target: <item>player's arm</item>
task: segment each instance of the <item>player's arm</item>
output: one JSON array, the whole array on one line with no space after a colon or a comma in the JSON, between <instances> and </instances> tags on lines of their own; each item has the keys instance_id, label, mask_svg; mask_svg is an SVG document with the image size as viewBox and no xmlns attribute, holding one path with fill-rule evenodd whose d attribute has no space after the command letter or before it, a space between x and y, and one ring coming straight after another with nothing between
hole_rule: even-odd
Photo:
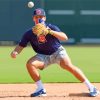
<instances>
[{"instance_id":1,"label":"player's arm","mask_svg":"<svg viewBox=\"0 0 100 100\"><path fill-rule=\"evenodd\" d=\"M68 40L68 36L63 32L59 29L60 28L54 25L50 24L49 25L49 29L50 27L49 34L50 34L54 36L59 39L59 40L64 41Z\"/></svg>"},{"instance_id":2,"label":"player's arm","mask_svg":"<svg viewBox=\"0 0 100 100\"><path fill-rule=\"evenodd\" d=\"M60 40L65 41L63 40L68 40L68 39L67 35L63 32L61 32L59 28L55 26L54 25L52 29L49 27L44 27L46 26L40 23L36 25L32 28L33 33L37 35L38 36L42 34L46 34L44 35L50 34L54 36Z\"/></svg>"},{"instance_id":3,"label":"player's arm","mask_svg":"<svg viewBox=\"0 0 100 100\"><path fill-rule=\"evenodd\" d=\"M63 32L59 32L51 30L50 29L50 34L54 36L60 40L64 41L67 40L68 40L68 39L67 35Z\"/></svg>"},{"instance_id":4,"label":"player's arm","mask_svg":"<svg viewBox=\"0 0 100 100\"><path fill-rule=\"evenodd\" d=\"M27 30L29 31L25 32L22 38L19 43L11 53L11 57L13 58L17 58L15 57L22 51L24 47L26 47L29 41L29 34L31 30Z\"/></svg>"},{"instance_id":5,"label":"player's arm","mask_svg":"<svg viewBox=\"0 0 100 100\"><path fill-rule=\"evenodd\" d=\"M11 56L12 58L16 58L17 55L22 51L24 47L23 47L19 45L17 45L15 49L11 52Z\"/></svg>"}]
</instances>

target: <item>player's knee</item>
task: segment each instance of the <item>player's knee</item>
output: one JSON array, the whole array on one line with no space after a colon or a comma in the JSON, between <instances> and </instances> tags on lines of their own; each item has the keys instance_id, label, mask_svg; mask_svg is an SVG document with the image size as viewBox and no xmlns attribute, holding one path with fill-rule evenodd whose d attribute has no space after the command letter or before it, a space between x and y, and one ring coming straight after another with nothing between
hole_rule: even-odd
<instances>
[{"instance_id":1,"label":"player's knee","mask_svg":"<svg viewBox=\"0 0 100 100\"><path fill-rule=\"evenodd\" d=\"M29 60L26 64L27 69L33 68L31 69L37 68L38 68L38 67L35 62L31 62Z\"/></svg>"},{"instance_id":2,"label":"player's knee","mask_svg":"<svg viewBox=\"0 0 100 100\"><path fill-rule=\"evenodd\" d=\"M33 66L34 65L30 62L27 62L26 65L27 68L29 68Z\"/></svg>"},{"instance_id":3,"label":"player's knee","mask_svg":"<svg viewBox=\"0 0 100 100\"><path fill-rule=\"evenodd\" d=\"M71 65L71 63L61 62L60 64L63 69L66 69L66 67L70 67Z\"/></svg>"}]
</instances>

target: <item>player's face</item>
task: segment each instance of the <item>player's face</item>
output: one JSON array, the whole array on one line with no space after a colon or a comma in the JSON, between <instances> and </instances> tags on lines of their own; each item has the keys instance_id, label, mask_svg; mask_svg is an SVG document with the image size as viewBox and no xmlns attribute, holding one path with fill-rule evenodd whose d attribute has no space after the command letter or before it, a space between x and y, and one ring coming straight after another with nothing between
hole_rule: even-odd
<instances>
[{"instance_id":1,"label":"player's face","mask_svg":"<svg viewBox=\"0 0 100 100\"><path fill-rule=\"evenodd\" d=\"M39 22L39 19L43 19L41 20L46 21L46 17L44 16L35 16L34 15L33 20L35 23L36 24L40 23Z\"/></svg>"}]
</instances>

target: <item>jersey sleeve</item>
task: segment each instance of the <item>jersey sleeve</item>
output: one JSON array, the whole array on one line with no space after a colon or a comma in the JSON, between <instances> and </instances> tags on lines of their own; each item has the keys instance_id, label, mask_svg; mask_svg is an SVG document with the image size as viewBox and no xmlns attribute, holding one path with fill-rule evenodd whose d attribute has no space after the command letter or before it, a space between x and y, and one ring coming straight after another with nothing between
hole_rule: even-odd
<instances>
[{"instance_id":1,"label":"jersey sleeve","mask_svg":"<svg viewBox=\"0 0 100 100\"><path fill-rule=\"evenodd\" d=\"M19 46L26 47L29 41L29 35L28 31L26 32L25 32L21 39L19 43Z\"/></svg>"},{"instance_id":2,"label":"jersey sleeve","mask_svg":"<svg viewBox=\"0 0 100 100\"><path fill-rule=\"evenodd\" d=\"M58 26L50 24L48 24L49 28L55 31L60 32L61 32L60 28Z\"/></svg>"}]
</instances>

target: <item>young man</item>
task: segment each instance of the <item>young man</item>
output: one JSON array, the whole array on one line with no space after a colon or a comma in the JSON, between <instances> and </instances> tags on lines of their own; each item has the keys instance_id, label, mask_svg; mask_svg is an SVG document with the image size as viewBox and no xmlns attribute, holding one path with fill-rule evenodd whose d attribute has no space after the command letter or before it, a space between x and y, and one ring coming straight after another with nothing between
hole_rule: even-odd
<instances>
[{"instance_id":1,"label":"young man","mask_svg":"<svg viewBox=\"0 0 100 100\"><path fill-rule=\"evenodd\" d=\"M35 82L37 86L37 88L35 92L31 94L32 97L39 96L46 96L46 91L41 80L40 75L37 69L43 69L49 65L55 63L59 64L61 67L62 68L70 72L79 80L84 83L85 83L89 90L90 94L90 96L97 96L99 93L99 91L93 86L80 69L73 65L66 51L63 47L60 42L60 40L65 41L69 40L68 39L67 35L63 32L56 26L51 24L47 24L45 23L46 19L45 11L43 9L39 8L38 8L34 10L33 15L33 20L35 24L35 26L30 29L26 32L24 34L21 40L14 50L12 51L11 56L12 58L16 58L16 57L23 49L23 48L27 46L27 45L29 41L33 49L37 54L36 55L32 57L28 60L26 65L29 73L32 78ZM41 23L38 22L41 21Z\"/></svg>"}]
</instances>

